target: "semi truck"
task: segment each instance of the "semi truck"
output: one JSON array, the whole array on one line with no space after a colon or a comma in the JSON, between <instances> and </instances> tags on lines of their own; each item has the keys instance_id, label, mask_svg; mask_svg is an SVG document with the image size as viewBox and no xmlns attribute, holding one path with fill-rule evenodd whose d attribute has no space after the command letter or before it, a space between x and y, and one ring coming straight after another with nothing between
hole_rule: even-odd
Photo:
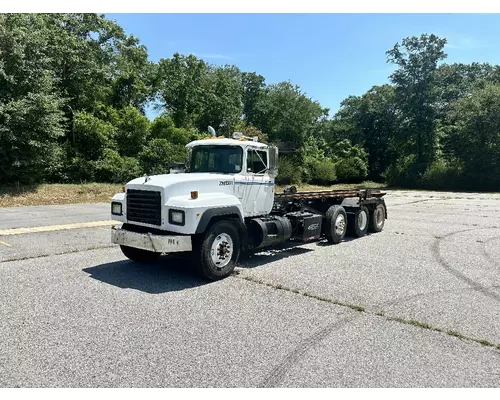
<instances>
[{"instance_id":1,"label":"semi truck","mask_svg":"<svg viewBox=\"0 0 500 400\"><path fill-rule=\"evenodd\" d=\"M114 195L111 204L111 218L122 224L112 227L111 242L119 245L125 257L138 262L154 261L163 253L186 253L202 277L212 281L223 279L232 274L242 253L270 247L288 241L304 243L326 239L330 244L339 244L347 234L360 238L370 232L382 232L387 214L383 191L368 189L309 191L299 192L292 186L277 194L275 188L275 179L278 173L278 148L271 144L265 144L236 132L229 138L217 136L213 128L209 127L211 136L187 143L187 163L173 163L168 174L139 177L127 183L122 192Z\"/></svg>"}]
</instances>

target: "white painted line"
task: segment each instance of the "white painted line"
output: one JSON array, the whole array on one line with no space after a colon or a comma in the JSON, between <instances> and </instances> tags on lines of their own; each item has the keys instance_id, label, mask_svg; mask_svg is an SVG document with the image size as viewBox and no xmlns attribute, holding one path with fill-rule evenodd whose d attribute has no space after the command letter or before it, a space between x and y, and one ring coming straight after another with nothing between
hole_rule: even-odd
<instances>
[{"instance_id":1,"label":"white painted line","mask_svg":"<svg viewBox=\"0 0 500 400\"><path fill-rule=\"evenodd\" d=\"M3 245L7 246L8 247L12 247L12 245L3 241L0 241L0 244Z\"/></svg>"},{"instance_id":2,"label":"white painted line","mask_svg":"<svg viewBox=\"0 0 500 400\"><path fill-rule=\"evenodd\" d=\"M0 230L0 236L17 235L21 234L34 233L64 230L86 228L91 228L103 226L109 226L121 223L119 221L110 221L98 221L79 223L67 224L63 225L43 226L24 228L16 228Z\"/></svg>"}]
</instances>

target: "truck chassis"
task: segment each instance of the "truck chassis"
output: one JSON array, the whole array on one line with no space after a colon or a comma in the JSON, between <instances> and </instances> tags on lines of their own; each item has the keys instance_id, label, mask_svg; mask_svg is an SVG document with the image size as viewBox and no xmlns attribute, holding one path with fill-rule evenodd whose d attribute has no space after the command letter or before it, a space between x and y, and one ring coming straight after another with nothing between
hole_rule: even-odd
<instances>
[{"instance_id":1,"label":"truck chassis","mask_svg":"<svg viewBox=\"0 0 500 400\"><path fill-rule=\"evenodd\" d=\"M298 192L294 187L289 187L283 193L275 194L273 208L270 214L258 217L241 218L229 210L227 214L210 217L204 231L193 235L181 235L156 229L126 223L120 228L114 228L111 241L121 245L122 251L128 258L138 261L148 261L156 259L161 253L186 252L192 256L192 260L203 277L212 281L222 279L230 275L234 269L242 251L250 251L268 247L291 240L305 242L320 240L325 238L332 244L340 243L346 234L360 238L370 232L380 232L384 227L387 211L383 197L386 193L379 190L365 189Z\"/></svg>"}]
</instances>

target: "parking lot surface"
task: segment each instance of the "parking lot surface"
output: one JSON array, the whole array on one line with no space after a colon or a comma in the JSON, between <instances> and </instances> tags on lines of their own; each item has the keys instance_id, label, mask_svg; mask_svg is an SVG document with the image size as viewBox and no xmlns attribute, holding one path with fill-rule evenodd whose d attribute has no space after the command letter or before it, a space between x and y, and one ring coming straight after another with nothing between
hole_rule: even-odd
<instances>
[{"instance_id":1,"label":"parking lot surface","mask_svg":"<svg viewBox=\"0 0 500 400\"><path fill-rule=\"evenodd\" d=\"M411 191L387 191L388 218L383 232L355 239L348 238L336 246L324 242L281 246L243 257L234 275L220 282L208 283L197 278L184 257L164 256L152 264L135 263L125 258L118 247L110 243L109 204L0 208L0 387L427 387L500 387L500 194L454 193Z\"/></svg>"}]
</instances>

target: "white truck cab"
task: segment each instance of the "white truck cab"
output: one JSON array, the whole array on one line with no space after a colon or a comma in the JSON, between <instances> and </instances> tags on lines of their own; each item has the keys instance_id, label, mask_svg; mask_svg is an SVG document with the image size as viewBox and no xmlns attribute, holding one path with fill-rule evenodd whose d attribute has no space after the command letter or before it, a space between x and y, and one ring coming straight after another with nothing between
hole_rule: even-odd
<instances>
[{"instance_id":1,"label":"white truck cab","mask_svg":"<svg viewBox=\"0 0 500 400\"><path fill-rule=\"evenodd\" d=\"M215 210L236 214L242 220L247 217L269 214L273 206L276 169L277 149L255 141L211 137L191 142L187 145L189 162L185 171L181 172L137 178L127 183L125 193L117 193L112 200L118 212L112 218L123 223L133 221L135 225L154 228L188 235L200 232L200 225L207 210L214 214Z\"/></svg>"},{"instance_id":2,"label":"white truck cab","mask_svg":"<svg viewBox=\"0 0 500 400\"><path fill-rule=\"evenodd\" d=\"M213 136L187 144L188 161L183 169L180 164L175 165L170 174L146 176L128 182L123 193L116 194L112 199L111 210L112 218L124 225L112 228L112 242L120 245L125 256L136 261L147 261L155 259L162 253L190 252L202 275L211 280L220 279L232 274L242 248L256 248L274 244L299 236L303 239L318 239L323 233L332 243L338 243L346 233L347 223L347 211L340 205L333 205L345 197L360 197L360 193L352 191L343 196L322 196L321 201L317 195L292 194L284 197L275 193L275 178L277 174L278 149L274 146L260 143L254 138L248 138L236 132L231 139L215 136L215 130L208 128ZM365 227L358 231L364 234L368 228L368 218L379 221L375 228L381 230L380 222L385 219L385 203L381 199L368 201L365 194L364 206L351 200L347 201L348 212L355 215L356 220L365 221ZM325 234L322 224L323 219L327 228ZM304 200L308 200L309 206L304 206Z\"/></svg>"}]
</instances>

